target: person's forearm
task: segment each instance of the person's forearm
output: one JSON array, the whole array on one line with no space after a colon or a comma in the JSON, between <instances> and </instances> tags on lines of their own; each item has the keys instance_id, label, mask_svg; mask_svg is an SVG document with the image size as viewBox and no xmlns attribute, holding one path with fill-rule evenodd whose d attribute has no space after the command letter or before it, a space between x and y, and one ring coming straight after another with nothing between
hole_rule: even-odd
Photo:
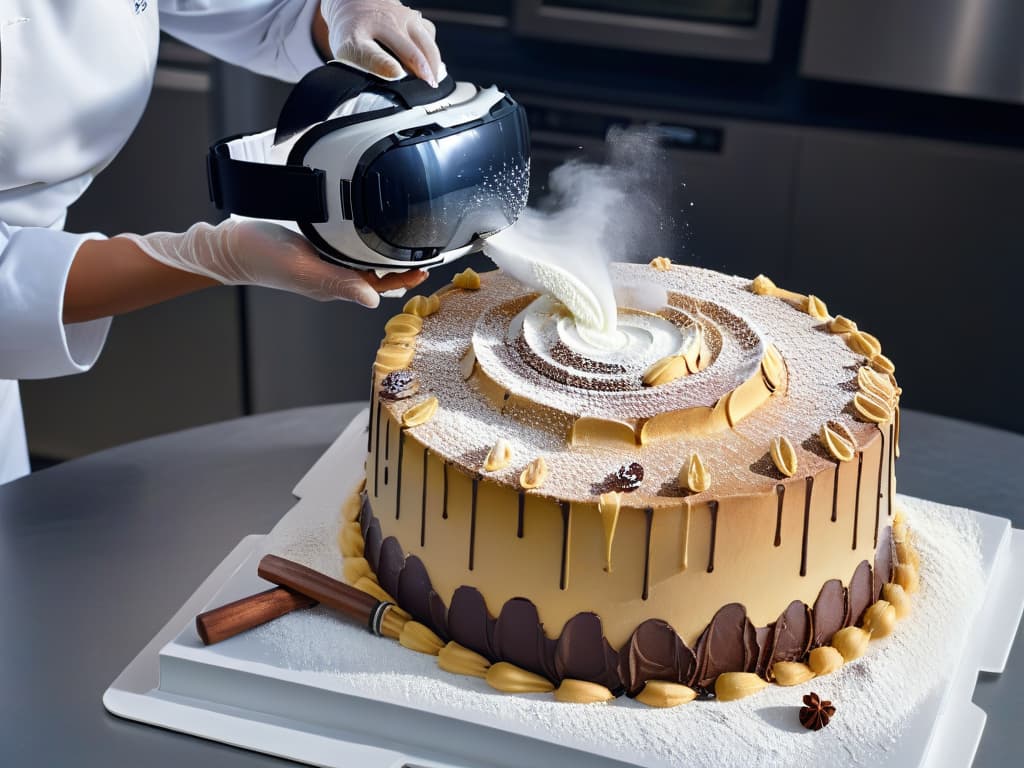
<instances>
[{"instance_id":1,"label":"person's forearm","mask_svg":"<svg viewBox=\"0 0 1024 768\"><path fill-rule=\"evenodd\" d=\"M128 239L115 237L107 240L88 240L80 246L71 265L65 289L63 309L64 323L77 323L122 314L198 290L219 284L212 279L166 266L152 259Z\"/></svg>"}]
</instances>

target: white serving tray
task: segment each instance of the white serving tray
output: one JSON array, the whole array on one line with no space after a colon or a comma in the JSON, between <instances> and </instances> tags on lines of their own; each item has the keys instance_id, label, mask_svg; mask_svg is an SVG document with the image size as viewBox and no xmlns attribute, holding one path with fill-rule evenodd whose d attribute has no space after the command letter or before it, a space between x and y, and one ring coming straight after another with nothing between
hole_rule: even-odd
<instances>
[{"instance_id":1,"label":"white serving tray","mask_svg":"<svg viewBox=\"0 0 1024 768\"><path fill-rule=\"evenodd\" d=\"M368 413L361 413L294 488L300 500L268 537L250 536L243 539L103 695L104 706L115 715L236 746L317 766L375 768L459 768L477 765L499 766L550 765L607 768L649 764L633 750L611 755L582 739L556 738L539 723L509 722L494 714L385 698L367 687L356 688L338 676L284 668L263 645L247 641L245 634L210 649L202 646L194 631L194 616L206 609L265 589L268 585L256 576L256 564L282 525L295 529L338 511L339 495L354 486L362 465L350 457L360 454ZM884 765L950 768L971 765L985 724L985 713L971 701L979 671L998 673L1004 669L1024 605L1024 584L1012 576L1024 563L1024 531L1012 529L1008 520L975 512L980 529L987 595L974 626L986 629L970 633L956 670L914 710L899 741L888 754Z\"/></svg>"}]
</instances>

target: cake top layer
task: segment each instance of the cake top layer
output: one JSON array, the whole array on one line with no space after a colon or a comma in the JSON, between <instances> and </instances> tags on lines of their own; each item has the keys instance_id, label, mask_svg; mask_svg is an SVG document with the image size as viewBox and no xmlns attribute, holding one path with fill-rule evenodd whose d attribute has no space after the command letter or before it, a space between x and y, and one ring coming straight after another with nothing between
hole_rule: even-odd
<instances>
[{"instance_id":1,"label":"cake top layer","mask_svg":"<svg viewBox=\"0 0 1024 768\"><path fill-rule=\"evenodd\" d=\"M632 506L678 505L680 497L710 498L766 492L776 485L832 468L851 442L854 454L879 437L872 409L886 420L898 403L898 390L876 341L843 318L830 318L820 300L780 291L763 279L754 282L694 267L615 264L611 272L616 283L657 283L667 292L668 306L656 313L620 309L621 345L608 349L589 344L558 305L498 271L482 274L479 289L454 285L438 293L439 308L416 322L396 319L378 357L377 387L385 371L409 369L418 387L413 397L381 400L399 421L406 420L407 434L469 475L485 474L494 482L531 493L567 501L592 502L609 490L630 491L623 503ZM699 494L686 487L685 477L694 452L711 483ZM488 454L500 439L507 464L487 472ZM547 472L539 477L539 459Z\"/></svg>"}]
</instances>

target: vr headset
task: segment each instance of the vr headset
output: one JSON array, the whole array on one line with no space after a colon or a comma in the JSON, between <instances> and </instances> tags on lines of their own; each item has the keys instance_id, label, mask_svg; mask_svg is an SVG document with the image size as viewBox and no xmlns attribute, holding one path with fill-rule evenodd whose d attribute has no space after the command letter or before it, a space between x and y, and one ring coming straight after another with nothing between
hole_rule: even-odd
<instances>
[{"instance_id":1,"label":"vr headset","mask_svg":"<svg viewBox=\"0 0 1024 768\"><path fill-rule=\"evenodd\" d=\"M210 197L218 208L237 215L275 220L304 234L325 259L356 268L381 272L438 266L478 249L484 238L514 223L525 205L529 186L529 132L523 107L495 86L483 88L446 77L436 89L411 76L391 82L335 61L310 72L294 87L282 110L276 128L257 134L230 137L213 144L207 157ZM354 114L344 114L361 94L375 94L378 108Z\"/></svg>"}]
</instances>

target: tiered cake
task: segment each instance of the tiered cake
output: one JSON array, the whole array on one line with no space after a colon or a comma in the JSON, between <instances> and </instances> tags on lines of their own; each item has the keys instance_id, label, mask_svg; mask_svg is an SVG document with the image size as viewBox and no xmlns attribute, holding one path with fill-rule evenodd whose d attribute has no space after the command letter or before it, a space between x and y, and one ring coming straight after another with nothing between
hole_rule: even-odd
<instances>
[{"instance_id":1,"label":"tiered cake","mask_svg":"<svg viewBox=\"0 0 1024 768\"><path fill-rule=\"evenodd\" d=\"M781 290L763 276L752 281L657 260L650 265L612 265L616 283L655 283L667 291L668 305L653 313L620 306L616 344L594 346L559 303L499 273L465 273L433 297L416 297L390 321L374 367L365 487L341 534L347 580L394 601L418 623L420 650L441 651L441 667L483 675L503 690L565 689L565 698L589 701L623 693L658 703L687 690L709 693L722 673L748 673L731 682L742 687L750 677L808 679L858 655L869 636L886 634L917 584L917 564L893 505L899 434L899 388L878 341L843 316L831 317L822 300ZM656 696L650 681L665 682Z\"/></svg>"}]
</instances>

